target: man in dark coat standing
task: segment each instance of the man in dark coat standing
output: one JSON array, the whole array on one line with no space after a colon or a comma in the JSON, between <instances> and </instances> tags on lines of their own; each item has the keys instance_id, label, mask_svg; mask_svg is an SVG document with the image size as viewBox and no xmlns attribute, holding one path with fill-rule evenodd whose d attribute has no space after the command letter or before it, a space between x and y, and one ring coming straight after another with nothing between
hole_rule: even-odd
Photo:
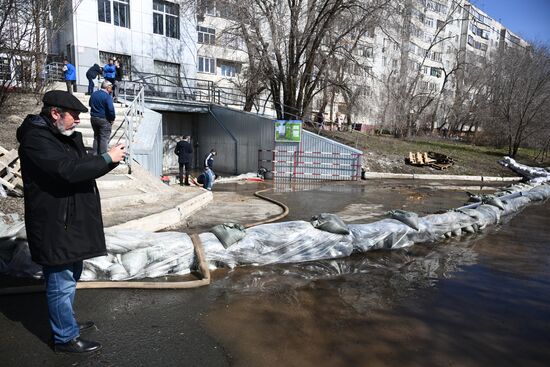
<instances>
[{"instance_id":1,"label":"man in dark coat standing","mask_svg":"<svg viewBox=\"0 0 550 367\"><path fill-rule=\"evenodd\" d=\"M105 255L106 249L99 195L95 179L107 173L125 157L124 145L118 145L101 156L86 155L81 133L75 132L80 112L87 112L87 108L75 97L68 92L56 90L45 93L43 100L44 105L40 115L28 115L17 131L22 176L24 184L25 219L28 242L33 261L43 266L50 325L52 329L55 351L61 353L88 353L102 348L99 343L80 339L80 331L93 326L93 322L78 323L74 317L73 305L77 282L80 277L84 259Z\"/></svg>"},{"instance_id":2,"label":"man in dark coat standing","mask_svg":"<svg viewBox=\"0 0 550 367\"><path fill-rule=\"evenodd\" d=\"M88 90L86 94L90 95L94 92L94 88L95 86L94 81L98 76L102 74L102 68L96 63L86 71L86 77L88 80Z\"/></svg>"},{"instance_id":3,"label":"man in dark coat standing","mask_svg":"<svg viewBox=\"0 0 550 367\"><path fill-rule=\"evenodd\" d=\"M186 136L176 144L175 153L178 157L179 169L179 184L189 186L189 176L190 166L192 159L193 148L190 142L190 136ZM185 167L185 182L183 182L183 170Z\"/></svg>"}]
</instances>

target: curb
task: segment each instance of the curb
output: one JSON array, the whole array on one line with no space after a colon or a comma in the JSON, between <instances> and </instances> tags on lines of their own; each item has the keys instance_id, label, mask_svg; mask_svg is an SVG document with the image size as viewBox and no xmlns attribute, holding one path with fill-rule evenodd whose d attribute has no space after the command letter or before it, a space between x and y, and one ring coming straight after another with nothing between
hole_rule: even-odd
<instances>
[{"instance_id":1,"label":"curb","mask_svg":"<svg viewBox=\"0 0 550 367\"><path fill-rule=\"evenodd\" d=\"M451 175L418 174L397 174L393 173L371 172L365 172L364 175L365 179L402 179L435 180L444 180L467 181L494 182L514 182L521 181L524 179L521 177L506 177L484 176Z\"/></svg>"},{"instance_id":2,"label":"curb","mask_svg":"<svg viewBox=\"0 0 550 367\"><path fill-rule=\"evenodd\" d=\"M213 199L212 192L206 190L205 192L181 203L173 208L169 209L144 217L109 227L105 228L106 231L124 229L137 229L154 232L159 231L177 224L205 206Z\"/></svg>"}]
</instances>

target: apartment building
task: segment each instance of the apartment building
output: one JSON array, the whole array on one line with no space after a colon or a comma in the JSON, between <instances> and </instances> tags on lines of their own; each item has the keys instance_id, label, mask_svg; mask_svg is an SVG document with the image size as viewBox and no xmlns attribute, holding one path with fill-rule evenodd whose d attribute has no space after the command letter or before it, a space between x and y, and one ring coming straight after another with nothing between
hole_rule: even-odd
<instances>
[{"instance_id":1,"label":"apartment building","mask_svg":"<svg viewBox=\"0 0 550 367\"><path fill-rule=\"evenodd\" d=\"M194 7L186 8L178 2L159 0L72 0L73 12L68 18L63 30L53 39L52 52L66 56L77 68L77 83L82 86L87 84L85 73L94 63L105 65L110 57L115 57L123 62L125 79L147 78L147 74L156 74L192 78L196 77L197 34Z\"/></svg>"},{"instance_id":2,"label":"apartment building","mask_svg":"<svg viewBox=\"0 0 550 367\"><path fill-rule=\"evenodd\" d=\"M53 51L67 56L77 65L79 85L86 85L85 72L94 63L104 64L109 57L116 56L125 64L126 78L133 79L150 73L185 77L187 82L209 90L214 87L219 95L217 102L238 108L244 104L244 88L248 59L246 46L240 35L234 7L224 0L203 0L196 3L159 0L73 0L74 13L69 17L64 30L53 39ZM383 27L374 27L360 39L354 51L356 62L348 65L346 72L357 93L352 101L339 93L329 98L330 104L326 106L327 96L319 93L307 118L312 118L323 106L326 120L349 118L358 124L373 125L382 124L390 106L388 99L390 95L396 96L405 83L415 83L409 92L428 97L444 93L444 98L450 101L460 74L452 72L458 63L481 63L484 59L495 56L502 47L529 47L526 42L466 0L400 0L405 11L393 15ZM263 103L267 108L257 112L275 115L269 103Z\"/></svg>"}]
</instances>

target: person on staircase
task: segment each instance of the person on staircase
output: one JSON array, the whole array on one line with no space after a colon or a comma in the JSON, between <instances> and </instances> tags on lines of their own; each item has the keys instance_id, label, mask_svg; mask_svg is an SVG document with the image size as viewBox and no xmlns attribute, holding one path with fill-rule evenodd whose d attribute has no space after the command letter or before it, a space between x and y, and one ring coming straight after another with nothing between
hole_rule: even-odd
<instances>
[{"instance_id":1,"label":"person on staircase","mask_svg":"<svg viewBox=\"0 0 550 367\"><path fill-rule=\"evenodd\" d=\"M94 85L94 80L100 75L103 73L102 68L96 63L86 71L86 77L88 80L88 90L86 94L87 95L91 95L94 91L95 83Z\"/></svg>"},{"instance_id":2,"label":"person on staircase","mask_svg":"<svg viewBox=\"0 0 550 367\"><path fill-rule=\"evenodd\" d=\"M77 91L76 82L76 70L74 66L66 59L63 60L64 65L62 69L64 73L64 76L66 84L67 90L70 94Z\"/></svg>"},{"instance_id":3,"label":"person on staircase","mask_svg":"<svg viewBox=\"0 0 550 367\"><path fill-rule=\"evenodd\" d=\"M122 62L118 59L115 59L115 82L113 92L113 100L114 102L118 102L118 97L120 94L120 89L122 85L123 75L124 74Z\"/></svg>"},{"instance_id":4,"label":"person on staircase","mask_svg":"<svg viewBox=\"0 0 550 367\"><path fill-rule=\"evenodd\" d=\"M113 123L115 119L115 111L111 94L113 87L112 83L106 80L101 84L101 89L92 93L89 103L90 107L91 123L94 132L93 151L93 155L101 155L108 151L107 150Z\"/></svg>"},{"instance_id":5,"label":"person on staircase","mask_svg":"<svg viewBox=\"0 0 550 367\"><path fill-rule=\"evenodd\" d=\"M192 160L193 148L190 142L190 136L184 136L183 139L176 144L175 153L178 157L179 171L179 182L180 186L182 185L189 186L189 177L190 167ZM183 183L183 171L185 168L185 180Z\"/></svg>"},{"instance_id":6,"label":"person on staircase","mask_svg":"<svg viewBox=\"0 0 550 367\"><path fill-rule=\"evenodd\" d=\"M116 83L116 67L114 63L114 59L113 58L109 58L108 62L109 63L104 65L103 70L105 80L109 81L112 84L113 88L113 93L112 97L115 98L114 91L114 87Z\"/></svg>"},{"instance_id":7,"label":"person on staircase","mask_svg":"<svg viewBox=\"0 0 550 367\"><path fill-rule=\"evenodd\" d=\"M94 326L93 321L77 322L73 308L77 282L81 275L85 259L106 255L106 248L99 195L95 179L110 172L125 156L124 145L117 145L101 156L93 156L86 153L81 133L74 131L80 121L79 114L89 110L74 96L66 91L54 90L44 94L42 112L38 115L28 115L17 131L22 178L24 183L25 221L27 238L32 259L35 263L42 265L46 289L46 297L50 324L53 335L54 349L56 353L86 354L102 349L100 343L80 338L81 332Z\"/></svg>"}]
</instances>

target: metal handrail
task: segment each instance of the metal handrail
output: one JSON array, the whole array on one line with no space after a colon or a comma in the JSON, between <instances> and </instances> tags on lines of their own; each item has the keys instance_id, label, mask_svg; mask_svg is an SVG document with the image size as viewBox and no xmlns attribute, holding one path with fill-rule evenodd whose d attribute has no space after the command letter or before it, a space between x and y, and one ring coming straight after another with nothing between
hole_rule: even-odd
<instances>
[{"instance_id":1,"label":"metal handrail","mask_svg":"<svg viewBox=\"0 0 550 367\"><path fill-rule=\"evenodd\" d=\"M127 154L125 158L125 161L128 167L128 173L132 174L132 164L134 156L133 149L134 123L135 122L139 124L142 121L145 109L145 89L142 84L139 89L139 90L130 104L129 104L124 113L123 121L111 137L110 140L116 135L121 126L124 126L123 134L117 139L117 145L124 136L126 143L126 148Z\"/></svg>"}]
</instances>

